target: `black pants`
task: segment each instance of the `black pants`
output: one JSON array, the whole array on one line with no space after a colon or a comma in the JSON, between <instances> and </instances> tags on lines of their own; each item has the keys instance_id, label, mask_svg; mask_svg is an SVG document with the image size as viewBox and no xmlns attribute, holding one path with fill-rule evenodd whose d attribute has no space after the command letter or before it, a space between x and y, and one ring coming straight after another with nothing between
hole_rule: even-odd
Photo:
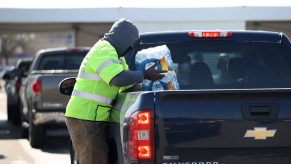
<instances>
[{"instance_id":1,"label":"black pants","mask_svg":"<svg viewBox=\"0 0 291 164\"><path fill-rule=\"evenodd\" d=\"M77 157L80 163L81 164L108 164L108 154L109 150L107 142L108 136L108 123L106 122L102 122L86 121L70 118L66 118L66 122L67 126L75 151Z\"/></svg>"}]
</instances>

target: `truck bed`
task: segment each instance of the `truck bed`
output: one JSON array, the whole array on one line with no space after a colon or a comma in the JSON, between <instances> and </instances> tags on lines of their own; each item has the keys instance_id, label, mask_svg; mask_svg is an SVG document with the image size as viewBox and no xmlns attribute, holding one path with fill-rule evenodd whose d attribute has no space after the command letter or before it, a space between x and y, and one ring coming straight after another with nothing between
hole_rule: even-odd
<instances>
[{"instance_id":1,"label":"truck bed","mask_svg":"<svg viewBox=\"0 0 291 164\"><path fill-rule=\"evenodd\" d=\"M56 109L61 109L65 111L66 106L69 99L69 97L63 95L59 93L59 92L56 88L62 80L69 77L73 77L77 75L77 73L70 72L72 73L49 73L43 74L38 78L42 83L42 92L43 90L41 97L42 104L41 108L45 110Z\"/></svg>"},{"instance_id":2,"label":"truck bed","mask_svg":"<svg viewBox=\"0 0 291 164\"><path fill-rule=\"evenodd\" d=\"M291 136L290 131L291 112L289 109L291 102L290 89L271 89L249 90L207 90L193 91L159 92L156 93L155 111L156 139L157 163L190 162L207 162L229 164L234 163L241 164L246 163L250 164L261 163L278 163L287 163L291 161L291 144L290 140ZM246 136L249 131L255 132L252 135ZM258 128L262 129L261 134ZM274 134L267 134L272 132L273 130Z\"/></svg>"}]
</instances>

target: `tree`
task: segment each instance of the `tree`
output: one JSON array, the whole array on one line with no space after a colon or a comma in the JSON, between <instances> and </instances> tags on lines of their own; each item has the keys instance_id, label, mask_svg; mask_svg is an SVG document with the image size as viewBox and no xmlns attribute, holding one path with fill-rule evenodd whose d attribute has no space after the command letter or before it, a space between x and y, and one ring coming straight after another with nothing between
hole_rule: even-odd
<instances>
[{"instance_id":1,"label":"tree","mask_svg":"<svg viewBox=\"0 0 291 164\"><path fill-rule=\"evenodd\" d=\"M34 35L32 34L3 34L5 35L1 35L0 37L2 41L1 54L1 56L5 58L5 64L8 65L9 65L9 61L8 58L15 53L16 48L17 48L21 47L24 51L26 47L26 46L29 42L30 41L34 39Z\"/></svg>"}]
</instances>

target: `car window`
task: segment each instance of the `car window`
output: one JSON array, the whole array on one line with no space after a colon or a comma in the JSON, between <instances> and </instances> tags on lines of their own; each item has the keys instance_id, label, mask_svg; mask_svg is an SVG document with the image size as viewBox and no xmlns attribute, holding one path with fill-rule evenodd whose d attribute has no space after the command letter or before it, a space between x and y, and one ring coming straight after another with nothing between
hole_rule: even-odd
<instances>
[{"instance_id":1,"label":"car window","mask_svg":"<svg viewBox=\"0 0 291 164\"><path fill-rule=\"evenodd\" d=\"M192 41L194 42L172 43L166 44L170 50L173 61L175 65L175 69L180 87L180 89L226 89L255 88L280 88L291 87L291 56L287 49L283 44L262 42L246 42L212 41ZM150 44L146 45L142 45L137 51L149 47L158 46L158 44ZM132 63L130 69L135 69Z\"/></svg>"},{"instance_id":2,"label":"car window","mask_svg":"<svg viewBox=\"0 0 291 164\"><path fill-rule=\"evenodd\" d=\"M30 66L32 62L33 61L24 61L20 62L20 63L18 67L24 74L28 74L27 73L29 70Z\"/></svg>"},{"instance_id":3,"label":"car window","mask_svg":"<svg viewBox=\"0 0 291 164\"><path fill-rule=\"evenodd\" d=\"M65 51L61 52L56 52L43 54L43 55L40 60L38 66L38 70L66 70L79 69L79 67L81 63L87 52L88 51L76 52L78 51L70 52Z\"/></svg>"},{"instance_id":4,"label":"car window","mask_svg":"<svg viewBox=\"0 0 291 164\"><path fill-rule=\"evenodd\" d=\"M65 69L71 70L75 69L79 69L80 66L83 59L87 53L89 51L85 51L81 52L77 52L79 53L75 52L67 53L65 56Z\"/></svg>"}]
</instances>

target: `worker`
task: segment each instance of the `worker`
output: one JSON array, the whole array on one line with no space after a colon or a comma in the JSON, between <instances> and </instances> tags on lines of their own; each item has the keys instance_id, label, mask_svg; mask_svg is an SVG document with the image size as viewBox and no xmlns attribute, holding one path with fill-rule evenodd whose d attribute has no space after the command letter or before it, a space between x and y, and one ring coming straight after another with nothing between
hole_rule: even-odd
<instances>
[{"instance_id":1,"label":"worker","mask_svg":"<svg viewBox=\"0 0 291 164\"><path fill-rule=\"evenodd\" d=\"M108 160L111 156L108 156L109 149L107 143L108 126L110 121L110 111L112 108L112 103L116 97L120 89L140 83L145 79L154 81L159 80L164 76L155 70L155 65L144 72L134 71L129 70L124 58L125 54L131 50L136 42L139 40L139 33L137 27L130 21L126 19L120 19L114 23L109 32L94 45L82 61L73 91L71 97L67 106L65 115L67 127L75 150L75 152L80 164L108 164Z\"/></svg>"}]
</instances>

